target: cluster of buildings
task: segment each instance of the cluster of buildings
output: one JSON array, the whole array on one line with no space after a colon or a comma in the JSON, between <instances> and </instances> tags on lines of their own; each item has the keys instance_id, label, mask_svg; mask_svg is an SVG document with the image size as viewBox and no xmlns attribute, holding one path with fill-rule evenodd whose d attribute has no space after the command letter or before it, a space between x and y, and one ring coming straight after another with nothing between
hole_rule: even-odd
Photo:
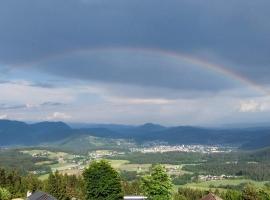
<instances>
[{"instance_id":1,"label":"cluster of buildings","mask_svg":"<svg viewBox=\"0 0 270 200\"><path fill-rule=\"evenodd\" d=\"M45 150L37 153L33 153L32 156L33 157L39 158L40 157L48 157L49 156L49 152Z\"/></svg>"},{"instance_id":2,"label":"cluster of buildings","mask_svg":"<svg viewBox=\"0 0 270 200\"><path fill-rule=\"evenodd\" d=\"M175 152L191 152L208 153L216 153L229 151L230 150L226 150L226 151L217 146L196 145L177 145L173 146L167 145L159 145L150 147L134 148L130 148L131 152L151 153L156 153Z\"/></svg>"},{"instance_id":3,"label":"cluster of buildings","mask_svg":"<svg viewBox=\"0 0 270 200\"><path fill-rule=\"evenodd\" d=\"M90 159L100 159L106 157L111 157L119 155L123 155L125 154L124 152L120 152L111 150L95 150L97 151L89 152L88 154Z\"/></svg>"},{"instance_id":4,"label":"cluster of buildings","mask_svg":"<svg viewBox=\"0 0 270 200\"><path fill-rule=\"evenodd\" d=\"M206 175L199 175L198 178L200 181L207 181L218 180L222 180L226 179L237 178L234 176L220 175L221 176Z\"/></svg>"}]
</instances>

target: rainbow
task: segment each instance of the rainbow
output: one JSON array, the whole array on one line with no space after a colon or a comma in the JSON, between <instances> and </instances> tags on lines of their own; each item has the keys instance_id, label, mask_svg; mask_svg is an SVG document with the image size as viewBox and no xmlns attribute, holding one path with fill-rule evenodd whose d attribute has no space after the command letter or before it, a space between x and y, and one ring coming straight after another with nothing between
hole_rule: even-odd
<instances>
[{"instance_id":1,"label":"rainbow","mask_svg":"<svg viewBox=\"0 0 270 200\"><path fill-rule=\"evenodd\" d=\"M41 58L37 60L19 64L21 66L33 66L39 63L41 63L49 60L55 58L68 56L75 53L77 54L86 53L93 53L105 51L124 51L144 53L153 53L161 56L165 56L169 58L178 60L179 62L184 61L193 65L204 68L204 69L212 71L222 75L233 79L249 87L254 89L260 93L270 95L270 92L268 91L262 86L251 80L246 77L226 68L225 66L194 57L190 55L182 53L159 49L155 48L141 48L119 47L106 47L104 48L85 48L75 49L54 54L49 55Z\"/></svg>"}]
</instances>

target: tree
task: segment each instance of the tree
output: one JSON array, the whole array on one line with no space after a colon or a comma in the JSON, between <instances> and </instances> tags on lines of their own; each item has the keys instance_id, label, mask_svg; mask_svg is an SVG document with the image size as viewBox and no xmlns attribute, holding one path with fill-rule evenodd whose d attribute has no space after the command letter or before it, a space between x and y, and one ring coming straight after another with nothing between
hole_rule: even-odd
<instances>
[{"instance_id":1,"label":"tree","mask_svg":"<svg viewBox=\"0 0 270 200\"><path fill-rule=\"evenodd\" d=\"M6 171L5 170L0 168L0 186L5 186L6 184Z\"/></svg>"},{"instance_id":2,"label":"tree","mask_svg":"<svg viewBox=\"0 0 270 200\"><path fill-rule=\"evenodd\" d=\"M164 167L160 165L155 165L151 170L151 174L147 176L144 176L141 181L141 185L142 189L147 197L150 199L148 200L162 200L166 199L167 200L171 200L172 198L172 182L166 171Z\"/></svg>"},{"instance_id":3,"label":"tree","mask_svg":"<svg viewBox=\"0 0 270 200\"><path fill-rule=\"evenodd\" d=\"M0 199L3 200L10 200L11 199L11 195L9 191L8 190L4 188L0 188Z\"/></svg>"},{"instance_id":4,"label":"tree","mask_svg":"<svg viewBox=\"0 0 270 200\"><path fill-rule=\"evenodd\" d=\"M127 182L129 181L123 181L122 183L122 187L125 195L140 195L144 192L141 191L140 183L139 180L134 180L136 181Z\"/></svg>"},{"instance_id":5,"label":"tree","mask_svg":"<svg viewBox=\"0 0 270 200\"><path fill-rule=\"evenodd\" d=\"M256 189L254 186L255 185L249 184L247 184L244 188L242 193L243 197L243 200L258 200L258 197Z\"/></svg>"},{"instance_id":6,"label":"tree","mask_svg":"<svg viewBox=\"0 0 270 200\"><path fill-rule=\"evenodd\" d=\"M84 191L84 182L81 176L78 177L74 175L68 176L66 173L63 177L64 179L63 183L64 183L66 190L66 192L67 196L71 198L71 199L75 198L76 199L85 199L84 196L85 192Z\"/></svg>"},{"instance_id":7,"label":"tree","mask_svg":"<svg viewBox=\"0 0 270 200\"><path fill-rule=\"evenodd\" d=\"M188 199L184 196L178 193L175 193L173 197L173 200L186 200Z\"/></svg>"},{"instance_id":8,"label":"tree","mask_svg":"<svg viewBox=\"0 0 270 200\"><path fill-rule=\"evenodd\" d=\"M258 194L260 200L269 200L270 198L270 191L261 189L260 190Z\"/></svg>"},{"instance_id":9,"label":"tree","mask_svg":"<svg viewBox=\"0 0 270 200\"><path fill-rule=\"evenodd\" d=\"M123 193L121 185L121 181L119 173L115 170L112 167L107 161L103 160L99 161L94 161L90 164L88 168L84 170L83 175L85 181L86 193L86 200L116 200L123 199Z\"/></svg>"},{"instance_id":10,"label":"tree","mask_svg":"<svg viewBox=\"0 0 270 200\"><path fill-rule=\"evenodd\" d=\"M242 198L241 192L234 190L228 190L222 194L222 198L225 200L241 200Z\"/></svg>"},{"instance_id":11,"label":"tree","mask_svg":"<svg viewBox=\"0 0 270 200\"><path fill-rule=\"evenodd\" d=\"M183 188L181 187L179 188L178 189L178 194L184 197L189 200L196 200L200 199L204 196L208 194L208 192L206 191L201 190L197 189L188 188L184 187Z\"/></svg>"},{"instance_id":12,"label":"tree","mask_svg":"<svg viewBox=\"0 0 270 200\"><path fill-rule=\"evenodd\" d=\"M64 179L63 175L59 174L59 172L57 171L54 173L50 173L49 177L46 184L45 190L50 194L59 200L65 200L70 199L67 197L66 188L66 184L64 183Z\"/></svg>"},{"instance_id":13,"label":"tree","mask_svg":"<svg viewBox=\"0 0 270 200\"><path fill-rule=\"evenodd\" d=\"M23 183L26 188L26 190L28 190L32 192L36 192L34 191L39 190L42 188L42 181L41 181L37 178L38 177L32 174L30 174L28 175L27 176L23 178Z\"/></svg>"}]
</instances>

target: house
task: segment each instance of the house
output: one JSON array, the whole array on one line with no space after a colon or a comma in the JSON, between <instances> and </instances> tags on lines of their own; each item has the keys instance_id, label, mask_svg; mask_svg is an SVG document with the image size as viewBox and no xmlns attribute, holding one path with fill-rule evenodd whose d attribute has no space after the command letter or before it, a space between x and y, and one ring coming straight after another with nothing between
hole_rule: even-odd
<instances>
[{"instance_id":1,"label":"house","mask_svg":"<svg viewBox=\"0 0 270 200\"><path fill-rule=\"evenodd\" d=\"M31 194L28 194L26 200L57 200L56 198L48 194L41 191L37 191Z\"/></svg>"},{"instance_id":2,"label":"house","mask_svg":"<svg viewBox=\"0 0 270 200\"><path fill-rule=\"evenodd\" d=\"M209 195L204 196L201 200L223 200L221 198L211 193L207 194Z\"/></svg>"},{"instance_id":3,"label":"house","mask_svg":"<svg viewBox=\"0 0 270 200\"><path fill-rule=\"evenodd\" d=\"M144 196L126 196L125 195L124 200L145 200L148 198Z\"/></svg>"}]
</instances>

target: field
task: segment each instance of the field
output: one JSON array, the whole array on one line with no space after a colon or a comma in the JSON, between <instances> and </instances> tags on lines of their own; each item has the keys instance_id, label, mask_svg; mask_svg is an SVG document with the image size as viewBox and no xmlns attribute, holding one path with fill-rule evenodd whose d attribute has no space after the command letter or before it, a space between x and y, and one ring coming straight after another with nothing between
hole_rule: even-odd
<instances>
[{"instance_id":1,"label":"field","mask_svg":"<svg viewBox=\"0 0 270 200\"><path fill-rule=\"evenodd\" d=\"M74 174L77 175L81 174L82 169L85 167L88 162L84 156L82 156L71 154L64 152L59 152L44 150L24 150L20 152L22 152L36 158L45 157L51 160L49 161L45 161L36 163L37 166L45 165L49 167L53 172L58 171L63 174L65 173L70 175ZM48 173L46 174L42 174L38 177L42 180L47 178L48 177Z\"/></svg>"},{"instance_id":2,"label":"field","mask_svg":"<svg viewBox=\"0 0 270 200\"><path fill-rule=\"evenodd\" d=\"M201 181L189 183L181 186L177 185L174 186L174 190L177 191L179 187L198 189L208 191L211 189L219 189L220 191L224 191L226 186L234 186L236 187L242 184L250 183L255 185L258 188L263 188L264 186L267 182L265 181L260 181L262 182L252 180L250 179L244 179L239 178L239 179L232 178L232 179L217 180L205 181ZM149 168L153 165L149 164L132 164L127 160L109 160L113 167L120 171L135 171L139 174L141 173L143 174L149 171ZM168 174L173 175L174 175L193 174L190 172L182 170L183 165L174 165L166 164L164 165L166 169Z\"/></svg>"},{"instance_id":3,"label":"field","mask_svg":"<svg viewBox=\"0 0 270 200\"><path fill-rule=\"evenodd\" d=\"M30 149L32 150L24 150L20 152L22 152L36 158L41 157L45 157L51 160L47 161L44 161L36 163L37 166L45 165L49 167L53 172L58 171L63 174L65 173L71 175L80 175L85 167L91 162L92 158L96 159L100 159L109 155L112 155L112 152L107 150L102 150L94 151L88 154L88 156L71 154L64 152L59 152L44 150L36 150ZM152 164L141 164L131 163L127 160L114 160L110 159L109 161L113 167L119 171L137 172L137 174L144 174L148 172ZM168 174L177 176L190 173L186 171L182 170L183 165L164 164ZM49 175L44 173L40 175L40 179L44 179Z\"/></svg>"},{"instance_id":4,"label":"field","mask_svg":"<svg viewBox=\"0 0 270 200\"><path fill-rule=\"evenodd\" d=\"M246 183L253 183L257 188L261 188L265 185L266 181L255 181L248 178L244 178L244 176L234 176L226 178L220 178L221 174L212 174L210 180L203 179L199 178L194 170L189 170L202 163L208 162L203 157L196 154L167 153L161 154L133 154L123 152L118 150L111 150L101 149L88 152L88 154L75 154L64 152L51 151L47 150L23 149L22 152L36 158L45 158L50 159L34 163L37 166L48 166L53 172L58 171L63 174L74 175L81 175L83 171L89 164L93 160L106 159L111 163L112 167L121 172L128 172L122 175L135 174L134 178L143 175L148 174L152 165L153 164L161 162L166 169L167 173L172 177L175 185L174 188L176 192L179 187L198 189L202 190L217 189L223 191L227 189L239 187ZM40 179L44 180L48 178L48 172L38 174ZM222 162L227 162L231 157L225 158L228 160L222 160ZM220 159L215 157L211 157L211 162L214 159ZM170 165L165 161L170 160ZM214 179L215 175L219 180Z\"/></svg>"},{"instance_id":5,"label":"field","mask_svg":"<svg viewBox=\"0 0 270 200\"><path fill-rule=\"evenodd\" d=\"M20 152L27 154L28 154L34 157L42 156L46 157L50 159L59 159L63 158L67 159L71 159L75 156L74 155L64 152L56 152L44 150L24 150Z\"/></svg>"},{"instance_id":6,"label":"field","mask_svg":"<svg viewBox=\"0 0 270 200\"><path fill-rule=\"evenodd\" d=\"M135 171L139 173L140 172L145 172L149 171L149 169L151 166L151 164L129 164L131 163L127 160L109 160L109 161L115 169L122 171Z\"/></svg>"},{"instance_id":7,"label":"field","mask_svg":"<svg viewBox=\"0 0 270 200\"><path fill-rule=\"evenodd\" d=\"M208 190L212 188L225 189L221 186L236 186L241 184L250 183L254 184L256 187L261 188L268 182L259 182L248 179L227 179L225 180L218 180L206 181L195 183L191 183L178 187L186 187L191 188L204 190Z\"/></svg>"},{"instance_id":8,"label":"field","mask_svg":"<svg viewBox=\"0 0 270 200\"><path fill-rule=\"evenodd\" d=\"M127 160L109 160L109 161L114 168L120 171L127 171L131 172L133 171L138 173L138 174L142 173L143 174L150 171L148 170L151 168L152 164L135 164L131 163ZM182 170L183 165L178 165L164 164L163 166L165 167L169 175L177 175L190 174L190 172Z\"/></svg>"}]
</instances>

